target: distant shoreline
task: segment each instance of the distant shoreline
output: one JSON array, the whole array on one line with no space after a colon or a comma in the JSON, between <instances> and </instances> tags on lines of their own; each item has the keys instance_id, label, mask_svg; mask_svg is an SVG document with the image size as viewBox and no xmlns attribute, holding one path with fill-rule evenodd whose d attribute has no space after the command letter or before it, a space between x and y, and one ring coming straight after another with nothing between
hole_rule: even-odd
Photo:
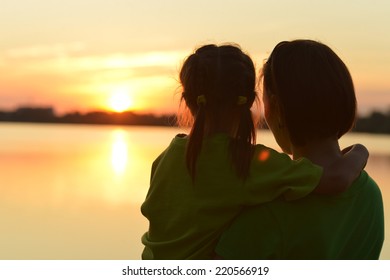
<instances>
[{"instance_id":1,"label":"distant shoreline","mask_svg":"<svg viewBox=\"0 0 390 280\"><path fill-rule=\"evenodd\" d=\"M153 126L165 126L172 127L177 126L176 115L172 114L159 115L149 114L141 114L130 111L120 113L100 111L94 111L85 113L75 112L69 113L59 116L55 114L53 107L21 107L13 111L0 111L0 122L12 122L35 123L74 124L118 125L130 125ZM352 132L359 132L381 134L390 134L390 110L387 114L374 111L366 117L358 117ZM266 126L261 128L267 128Z\"/></svg>"},{"instance_id":2,"label":"distant shoreline","mask_svg":"<svg viewBox=\"0 0 390 280\"><path fill-rule=\"evenodd\" d=\"M49 107L21 107L13 111L0 111L0 122L15 122L38 123L80 124L115 125L139 125L162 126L176 126L176 116L172 114L161 115L159 116L152 114L140 114L129 111L120 113L114 112L96 111L86 112L88 113L73 112L62 115L56 115L53 108Z\"/></svg>"}]
</instances>

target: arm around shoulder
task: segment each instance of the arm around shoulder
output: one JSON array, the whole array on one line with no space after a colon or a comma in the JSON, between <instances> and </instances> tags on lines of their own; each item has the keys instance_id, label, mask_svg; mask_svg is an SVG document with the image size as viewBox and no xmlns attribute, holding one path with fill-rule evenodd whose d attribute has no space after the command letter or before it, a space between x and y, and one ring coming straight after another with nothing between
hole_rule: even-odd
<instances>
[{"instance_id":1,"label":"arm around shoulder","mask_svg":"<svg viewBox=\"0 0 390 280\"><path fill-rule=\"evenodd\" d=\"M328 194L330 195L340 193L348 189L356 179L360 176L361 172L366 166L369 155L369 153L366 147L360 144L356 144L348 147L342 151L343 156L333 164L324 168L324 173L318 186L314 191L314 193L321 194Z\"/></svg>"}]
</instances>

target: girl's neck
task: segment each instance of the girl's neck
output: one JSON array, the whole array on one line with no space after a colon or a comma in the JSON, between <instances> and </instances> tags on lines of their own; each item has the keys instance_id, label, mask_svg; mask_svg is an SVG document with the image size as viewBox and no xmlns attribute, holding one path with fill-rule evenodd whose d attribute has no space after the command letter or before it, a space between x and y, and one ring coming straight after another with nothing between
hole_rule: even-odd
<instances>
[{"instance_id":1,"label":"girl's neck","mask_svg":"<svg viewBox=\"0 0 390 280\"><path fill-rule=\"evenodd\" d=\"M205 128L205 135L210 135L222 133L227 134L231 137L235 138L237 134L238 125L238 121L237 118L234 118L233 114L227 114L225 118L216 122L215 120L211 126L209 123L206 123Z\"/></svg>"},{"instance_id":2,"label":"girl's neck","mask_svg":"<svg viewBox=\"0 0 390 280\"><path fill-rule=\"evenodd\" d=\"M296 159L303 157L307 158L314 163L321 166L328 166L332 164L342 157L342 155L338 141L335 139L327 139L325 140L315 141L311 143L304 146L293 146L292 149L293 158Z\"/></svg>"}]
</instances>

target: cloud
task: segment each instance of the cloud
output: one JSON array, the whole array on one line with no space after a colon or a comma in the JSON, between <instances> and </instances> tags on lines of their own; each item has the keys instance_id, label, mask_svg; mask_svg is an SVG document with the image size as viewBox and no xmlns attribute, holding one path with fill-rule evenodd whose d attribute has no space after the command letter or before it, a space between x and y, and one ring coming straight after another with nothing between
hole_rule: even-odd
<instances>
[{"instance_id":1,"label":"cloud","mask_svg":"<svg viewBox=\"0 0 390 280\"><path fill-rule=\"evenodd\" d=\"M88 70L89 69L110 69L133 68L158 67L167 66L174 66L182 60L183 56L181 52L171 51L169 52L159 52L137 53L124 53L110 54L98 56L88 56L76 58L70 61L70 62L75 68Z\"/></svg>"},{"instance_id":2,"label":"cloud","mask_svg":"<svg viewBox=\"0 0 390 280\"><path fill-rule=\"evenodd\" d=\"M54 57L65 56L69 55L73 53L80 52L86 49L85 43L79 42L73 42L71 43L61 44L63 43L48 45L35 45L26 47L9 49L10 50L5 51L4 56L7 59L32 59L47 58Z\"/></svg>"},{"instance_id":3,"label":"cloud","mask_svg":"<svg viewBox=\"0 0 390 280\"><path fill-rule=\"evenodd\" d=\"M4 70L8 68L8 74L16 73L19 75L33 75L37 74L42 75L73 75L78 72L81 76L90 74L110 76L123 75L135 77L149 76L172 74L176 75L176 71L180 66L185 56L184 52L180 51L153 52L137 53L110 53L98 55L89 55L84 44L80 43L72 43L70 44L65 44L33 46L24 48L13 49L6 51L2 58L0 55L0 65L2 62Z\"/></svg>"}]
</instances>

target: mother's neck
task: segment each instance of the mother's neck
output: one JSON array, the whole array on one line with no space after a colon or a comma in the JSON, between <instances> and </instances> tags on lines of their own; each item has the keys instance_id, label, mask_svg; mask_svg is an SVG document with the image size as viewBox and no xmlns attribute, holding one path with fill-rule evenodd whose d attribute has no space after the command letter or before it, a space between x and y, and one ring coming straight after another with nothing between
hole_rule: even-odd
<instances>
[{"instance_id":1,"label":"mother's neck","mask_svg":"<svg viewBox=\"0 0 390 280\"><path fill-rule=\"evenodd\" d=\"M321 166L329 166L342 157L342 155L339 144L337 140L338 139L330 138L317 141L312 141L311 143L304 146L292 146L292 154L294 159L299 159L297 158L303 157L307 158L314 163Z\"/></svg>"}]
</instances>

